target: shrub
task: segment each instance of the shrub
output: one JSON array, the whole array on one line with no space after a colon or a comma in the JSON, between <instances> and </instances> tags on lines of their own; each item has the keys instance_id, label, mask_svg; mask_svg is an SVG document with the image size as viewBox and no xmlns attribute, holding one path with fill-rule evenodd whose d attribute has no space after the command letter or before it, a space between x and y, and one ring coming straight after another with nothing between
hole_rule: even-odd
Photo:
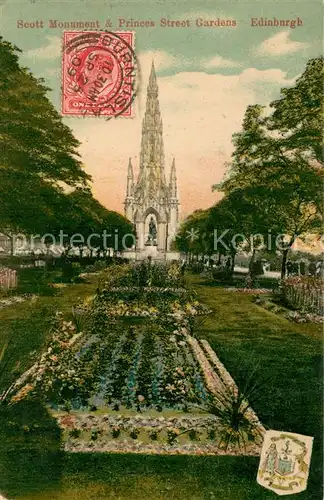
<instances>
[{"instance_id":1,"label":"shrub","mask_svg":"<svg viewBox=\"0 0 324 500\"><path fill-rule=\"evenodd\" d=\"M167 441L170 445L174 444L179 434L179 430L177 429L169 429L167 432Z\"/></svg>"},{"instance_id":2,"label":"shrub","mask_svg":"<svg viewBox=\"0 0 324 500\"><path fill-rule=\"evenodd\" d=\"M121 429L117 426L116 426L112 428L111 434L113 438L118 438L121 432Z\"/></svg>"},{"instance_id":3,"label":"shrub","mask_svg":"<svg viewBox=\"0 0 324 500\"><path fill-rule=\"evenodd\" d=\"M96 271L96 267L93 265L89 265L85 267L84 270L85 273L92 273Z\"/></svg>"},{"instance_id":4,"label":"shrub","mask_svg":"<svg viewBox=\"0 0 324 500\"><path fill-rule=\"evenodd\" d=\"M79 438L81 434L81 431L78 429L72 429L69 433L70 437L75 438Z\"/></svg>"},{"instance_id":5,"label":"shrub","mask_svg":"<svg viewBox=\"0 0 324 500\"><path fill-rule=\"evenodd\" d=\"M208 435L208 439L213 440L215 440L216 436L216 432L215 429L209 429L207 435Z\"/></svg>"},{"instance_id":6,"label":"shrub","mask_svg":"<svg viewBox=\"0 0 324 500\"><path fill-rule=\"evenodd\" d=\"M195 262L189 265L189 267L190 272L192 272L194 274L199 274L203 272L204 270L204 266L203 262Z\"/></svg>"},{"instance_id":7,"label":"shrub","mask_svg":"<svg viewBox=\"0 0 324 500\"><path fill-rule=\"evenodd\" d=\"M191 429L188 433L189 438L192 440L198 440L199 438L198 433L195 429Z\"/></svg>"},{"instance_id":8,"label":"shrub","mask_svg":"<svg viewBox=\"0 0 324 500\"><path fill-rule=\"evenodd\" d=\"M93 429L91 433L91 440L94 441L98 439L100 433L97 429Z\"/></svg>"},{"instance_id":9,"label":"shrub","mask_svg":"<svg viewBox=\"0 0 324 500\"><path fill-rule=\"evenodd\" d=\"M152 431L149 435L149 437L152 439L150 440L156 441L158 438L158 432L156 431Z\"/></svg>"},{"instance_id":10,"label":"shrub","mask_svg":"<svg viewBox=\"0 0 324 500\"><path fill-rule=\"evenodd\" d=\"M263 275L264 273L263 265L261 260L256 260L251 263L250 270L250 275L254 277Z\"/></svg>"},{"instance_id":11,"label":"shrub","mask_svg":"<svg viewBox=\"0 0 324 500\"><path fill-rule=\"evenodd\" d=\"M224 282L222 281L227 281L231 280L232 276L232 272L230 268L227 266L219 266L212 269L212 275L214 280Z\"/></svg>"},{"instance_id":12,"label":"shrub","mask_svg":"<svg viewBox=\"0 0 324 500\"><path fill-rule=\"evenodd\" d=\"M255 369L251 369L243 382L243 388L238 388L233 384L229 386L225 386L223 391L212 395L210 399L205 406L205 410L218 418L220 426L219 432L221 437L220 444L227 450L229 445L232 444L240 449L246 445L248 435L260 436L260 429L250 417L250 402L255 403L259 398L263 391L262 385L258 382Z\"/></svg>"},{"instance_id":13,"label":"shrub","mask_svg":"<svg viewBox=\"0 0 324 500\"><path fill-rule=\"evenodd\" d=\"M138 430L140 429L134 428L133 427L130 431L130 437L133 439L137 439L138 436L140 431Z\"/></svg>"}]
</instances>

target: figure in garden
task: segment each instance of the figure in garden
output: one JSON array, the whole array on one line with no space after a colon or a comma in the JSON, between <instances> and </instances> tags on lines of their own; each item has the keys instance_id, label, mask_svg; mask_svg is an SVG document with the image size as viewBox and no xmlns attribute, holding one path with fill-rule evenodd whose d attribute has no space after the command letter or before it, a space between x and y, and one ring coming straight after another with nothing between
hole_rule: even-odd
<instances>
[{"instance_id":1,"label":"figure in garden","mask_svg":"<svg viewBox=\"0 0 324 500\"><path fill-rule=\"evenodd\" d=\"M157 231L155 222L153 218L153 216L151 216L149 224L149 233L147 243L149 245L156 245Z\"/></svg>"}]
</instances>

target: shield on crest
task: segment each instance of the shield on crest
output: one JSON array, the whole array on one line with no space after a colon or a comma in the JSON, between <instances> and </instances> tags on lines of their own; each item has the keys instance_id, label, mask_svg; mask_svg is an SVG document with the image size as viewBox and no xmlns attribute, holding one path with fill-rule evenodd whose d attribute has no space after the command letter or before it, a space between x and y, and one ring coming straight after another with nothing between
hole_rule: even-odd
<instances>
[{"instance_id":1,"label":"shield on crest","mask_svg":"<svg viewBox=\"0 0 324 500\"><path fill-rule=\"evenodd\" d=\"M262 486L273 491L279 495L287 495L301 492L306 489L309 472L312 450L313 438L311 437L293 433L270 430L265 433L261 454L257 478L257 482Z\"/></svg>"}]
</instances>

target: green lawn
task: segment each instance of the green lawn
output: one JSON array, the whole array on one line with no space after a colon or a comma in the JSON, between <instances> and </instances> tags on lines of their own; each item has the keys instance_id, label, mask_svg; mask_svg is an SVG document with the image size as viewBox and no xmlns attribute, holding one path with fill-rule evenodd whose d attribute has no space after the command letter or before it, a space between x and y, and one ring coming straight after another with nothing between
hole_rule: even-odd
<instances>
[{"instance_id":1,"label":"green lawn","mask_svg":"<svg viewBox=\"0 0 324 500\"><path fill-rule=\"evenodd\" d=\"M23 437L16 440L16 451L6 450L0 459L0 489L12 499L27 500L84 500L119 499L123 500L168 499L183 500L188 499L253 500L277 498L275 494L260 487L255 481L259 459L244 457L188 457L88 454L61 455L54 450L47 453L40 453L41 447L37 440ZM211 307L213 312L207 319L201 330L201 336L208 339L222 361L238 383L242 382L246 373L256 365L264 388L254 408L265 425L278 430L295 431L315 437L313 457L308 490L297 497L301 500L316 500L321 498L321 462L322 364L321 327L316 325L296 325L253 304L250 297L241 293L228 292L221 288L203 285L201 278L192 277L191 281L197 291L200 300ZM46 335L48 325L44 321L55 307L68 312L77 299L92 294L96 286L95 278L91 284L74 285L62 291L62 295L52 298L42 297L30 310L30 305L25 304L0 311L1 329L1 340L13 331L18 338L17 350L25 360L28 350L38 349ZM50 443L50 437L44 443Z\"/></svg>"},{"instance_id":2,"label":"green lawn","mask_svg":"<svg viewBox=\"0 0 324 500\"><path fill-rule=\"evenodd\" d=\"M57 289L57 293L53 296L40 296L36 298L29 299L22 303L0 309L0 349L5 344L11 341L6 355L10 356L10 362L8 366L8 376L10 376L10 372L18 362L19 364L17 371L18 374L22 373L31 363L30 353L35 352L35 357L47 338L51 325L51 321L56 311L63 311L67 316L72 314L72 306L78 304L88 296L94 294L98 285L100 278L97 274L90 275L86 283L73 284L68 284L63 288Z\"/></svg>"}]
</instances>

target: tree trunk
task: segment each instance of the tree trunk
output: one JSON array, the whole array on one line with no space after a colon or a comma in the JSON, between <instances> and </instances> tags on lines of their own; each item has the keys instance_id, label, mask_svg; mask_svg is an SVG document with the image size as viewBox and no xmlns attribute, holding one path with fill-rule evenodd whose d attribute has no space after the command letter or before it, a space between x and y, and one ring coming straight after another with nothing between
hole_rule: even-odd
<instances>
[{"instance_id":1,"label":"tree trunk","mask_svg":"<svg viewBox=\"0 0 324 500\"><path fill-rule=\"evenodd\" d=\"M232 274L234 273L235 263L236 252L237 251L231 253L231 270Z\"/></svg>"},{"instance_id":2,"label":"tree trunk","mask_svg":"<svg viewBox=\"0 0 324 500\"><path fill-rule=\"evenodd\" d=\"M9 252L11 257L15 256L14 255L14 237L12 235L5 232L1 233L4 234L9 240Z\"/></svg>"},{"instance_id":3,"label":"tree trunk","mask_svg":"<svg viewBox=\"0 0 324 500\"><path fill-rule=\"evenodd\" d=\"M251 276L252 272L252 269L255 257L256 250L254 249L253 249L251 258L249 264L249 273Z\"/></svg>"},{"instance_id":4,"label":"tree trunk","mask_svg":"<svg viewBox=\"0 0 324 500\"><path fill-rule=\"evenodd\" d=\"M14 255L14 238L11 236L9 236L10 242L10 256L13 257Z\"/></svg>"},{"instance_id":5,"label":"tree trunk","mask_svg":"<svg viewBox=\"0 0 324 500\"><path fill-rule=\"evenodd\" d=\"M286 274L286 266L288 253L290 249L290 246L283 251L282 261L281 272L281 279L284 279Z\"/></svg>"},{"instance_id":6,"label":"tree trunk","mask_svg":"<svg viewBox=\"0 0 324 500\"><path fill-rule=\"evenodd\" d=\"M290 250L298 235L296 232L291 238L287 246L283 251L283 256L281 270L281 279L283 279L285 277L286 273L286 268L287 258L289 251Z\"/></svg>"}]
</instances>

